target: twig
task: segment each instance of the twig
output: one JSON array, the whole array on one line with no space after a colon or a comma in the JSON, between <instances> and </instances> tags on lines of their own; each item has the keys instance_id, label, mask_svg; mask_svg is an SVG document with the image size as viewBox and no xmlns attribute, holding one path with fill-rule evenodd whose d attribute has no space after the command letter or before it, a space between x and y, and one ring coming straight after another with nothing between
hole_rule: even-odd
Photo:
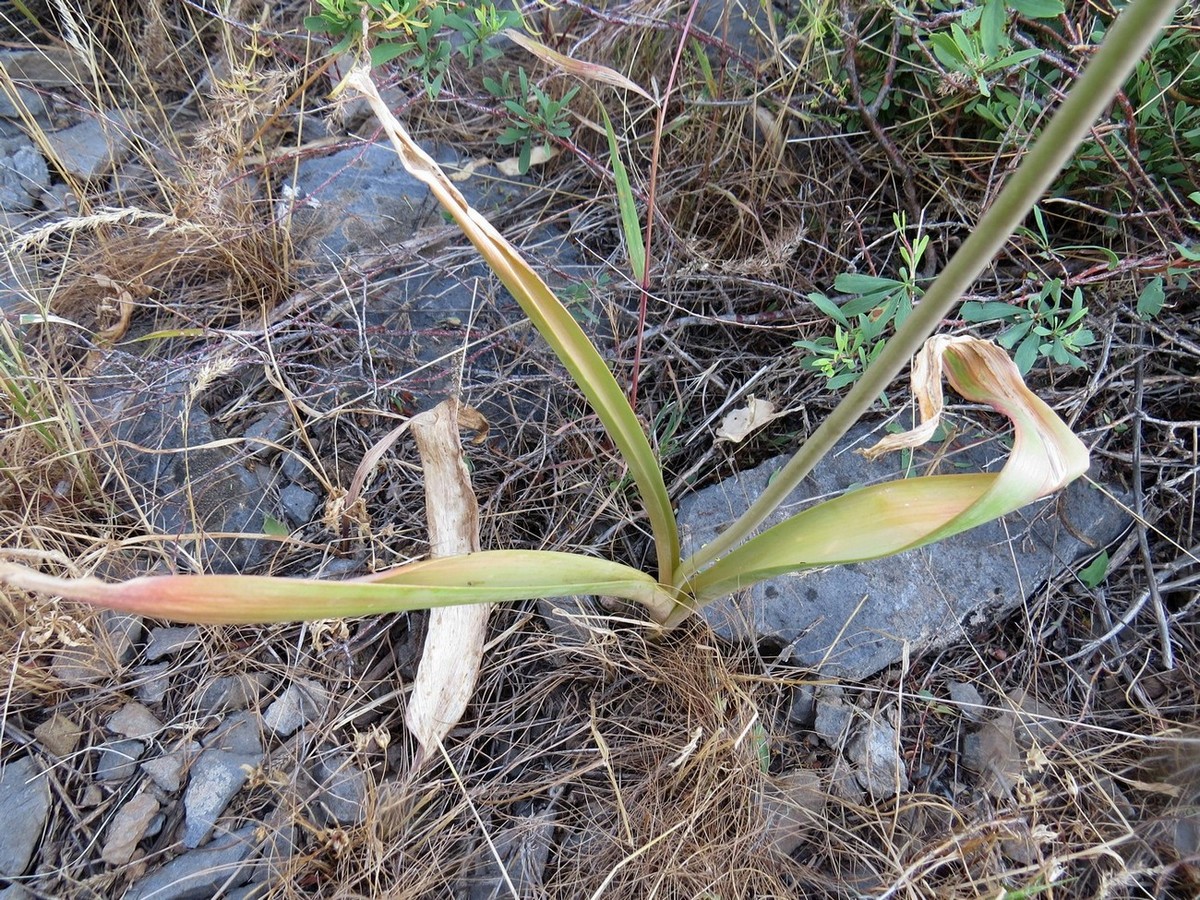
<instances>
[{"instance_id":1,"label":"twig","mask_svg":"<svg viewBox=\"0 0 1200 900\"><path fill-rule=\"evenodd\" d=\"M1135 368L1135 386L1133 415L1133 446L1132 487L1134 498L1135 525L1141 555L1148 577L1148 593L1153 603L1153 609L1159 630L1164 668L1168 670L1174 669L1175 661L1166 609L1159 588L1147 537L1141 458L1142 434L1142 408L1144 396L1144 359L1139 359ZM1138 344L1142 344L1145 337L1145 329L1140 327Z\"/></svg>"}]
</instances>

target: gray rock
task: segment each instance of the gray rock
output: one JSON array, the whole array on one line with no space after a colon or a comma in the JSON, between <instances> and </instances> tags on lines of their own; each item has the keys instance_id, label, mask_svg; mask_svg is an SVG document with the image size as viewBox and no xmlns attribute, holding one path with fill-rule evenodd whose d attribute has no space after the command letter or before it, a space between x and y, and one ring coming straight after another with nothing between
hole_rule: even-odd
<instances>
[{"instance_id":1,"label":"gray rock","mask_svg":"<svg viewBox=\"0 0 1200 900\"><path fill-rule=\"evenodd\" d=\"M908 790L908 781L902 761L898 754L898 736L895 728L889 722L870 718L847 745L846 756L855 766L855 779L873 797L878 799L893 796Z\"/></svg>"},{"instance_id":2,"label":"gray rock","mask_svg":"<svg viewBox=\"0 0 1200 900\"><path fill-rule=\"evenodd\" d=\"M296 528L310 522L320 501L316 494L298 485L292 484L282 489L280 493L280 507L289 522Z\"/></svg>"},{"instance_id":3,"label":"gray rock","mask_svg":"<svg viewBox=\"0 0 1200 900\"><path fill-rule=\"evenodd\" d=\"M251 772L262 760L261 754L255 755L232 753L221 750L204 750L191 768L188 785L184 795L185 818L182 844L189 849L198 847L209 836L218 818L245 783Z\"/></svg>"},{"instance_id":4,"label":"gray rock","mask_svg":"<svg viewBox=\"0 0 1200 900\"><path fill-rule=\"evenodd\" d=\"M135 366L135 371L106 371L89 383L89 407L85 410L90 425L109 438L111 466L125 472L132 504L145 513L159 534L177 536L181 570L200 568L217 573L243 572L265 558L269 545L262 537L266 514L275 515L271 469L246 457L238 448L221 443L228 435L193 398L193 386L201 374L182 366L144 370L125 358L113 357L105 361L115 366Z\"/></svg>"},{"instance_id":5,"label":"gray rock","mask_svg":"<svg viewBox=\"0 0 1200 900\"><path fill-rule=\"evenodd\" d=\"M206 749L218 750L241 755L260 756L263 752L261 733L262 726L256 711L243 711L229 717L217 728L201 741Z\"/></svg>"},{"instance_id":6,"label":"gray rock","mask_svg":"<svg viewBox=\"0 0 1200 900\"><path fill-rule=\"evenodd\" d=\"M791 721L802 726L808 726L814 722L816 709L816 690L814 686L809 684L802 684L795 688L788 716Z\"/></svg>"},{"instance_id":7,"label":"gray rock","mask_svg":"<svg viewBox=\"0 0 1200 900\"><path fill-rule=\"evenodd\" d=\"M832 685L819 688L815 694L815 718L813 730L830 747L838 747L848 731L854 716L854 709L844 699L844 691L840 686Z\"/></svg>"},{"instance_id":8,"label":"gray rock","mask_svg":"<svg viewBox=\"0 0 1200 900\"><path fill-rule=\"evenodd\" d=\"M716 632L727 639L767 639L784 647L783 656L832 676L863 679L903 658L906 649L913 657L963 639L1021 604L1024 590L1033 590L1088 549L1075 535L1080 533L1099 546L1117 538L1128 520L1118 503L1079 480L1058 496L1031 505L1004 518L933 545L892 557L768 580L705 608L704 614ZM708 542L754 500L785 460L782 456L683 499L679 507L684 556ZM772 525L798 510L808 497L827 497L853 486L899 476L898 463L870 463L852 451L875 442L867 427L859 425L766 523ZM967 464L968 471L997 470L1003 463L1003 452L968 436L950 450L949 465ZM913 453L917 471L932 458L933 450Z\"/></svg>"},{"instance_id":9,"label":"gray rock","mask_svg":"<svg viewBox=\"0 0 1200 900\"><path fill-rule=\"evenodd\" d=\"M45 103L40 94L33 90L17 85L16 90L16 102L7 91L0 90L0 118L20 120L25 113L35 118L43 117L46 112Z\"/></svg>"},{"instance_id":10,"label":"gray rock","mask_svg":"<svg viewBox=\"0 0 1200 900\"><path fill-rule=\"evenodd\" d=\"M0 900L34 900L34 895L25 887L19 883L12 883L0 890Z\"/></svg>"},{"instance_id":11,"label":"gray rock","mask_svg":"<svg viewBox=\"0 0 1200 900\"><path fill-rule=\"evenodd\" d=\"M952 681L947 684L950 698L959 708L961 716L969 721L976 722L982 721L986 712L983 698L977 689L972 684L956 681Z\"/></svg>"},{"instance_id":12,"label":"gray rock","mask_svg":"<svg viewBox=\"0 0 1200 900\"><path fill-rule=\"evenodd\" d=\"M110 717L105 726L112 732L126 738L152 738L162 731L163 725L154 714L146 707L140 703L131 702L124 706Z\"/></svg>"},{"instance_id":13,"label":"gray rock","mask_svg":"<svg viewBox=\"0 0 1200 900\"><path fill-rule=\"evenodd\" d=\"M152 629L149 638L144 654L147 661L152 662L165 657L174 656L183 650L199 643L200 639L200 634L197 626L165 626Z\"/></svg>"},{"instance_id":14,"label":"gray rock","mask_svg":"<svg viewBox=\"0 0 1200 900\"><path fill-rule=\"evenodd\" d=\"M32 209L37 200L49 186L50 180L49 170L44 159L33 143L23 136L0 138L0 209L13 210Z\"/></svg>"},{"instance_id":15,"label":"gray rock","mask_svg":"<svg viewBox=\"0 0 1200 900\"><path fill-rule=\"evenodd\" d=\"M243 435L247 443L247 452L252 456L266 458L278 452L275 448L261 442L277 443L281 441L291 426L292 421L287 408L278 407L263 415L248 426Z\"/></svg>"},{"instance_id":16,"label":"gray rock","mask_svg":"<svg viewBox=\"0 0 1200 900\"><path fill-rule=\"evenodd\" d=\"M316 803L326 814L330 822L346 825L361 822L364 814L367 785L366 775L349 754L335 751L321 757L315 767L314 776L320 786Z\"/></svg>"},{"instance_id":17,"label":"gray rock","mask_svg":"<svg viewBox=\"0 0 1200 900\"><path fill-rule=\"evenodd\" d=\"M58 87L74 87L91 82L91 78L74 51L67 47L38 46L32 49L21 49L0 51L0 64L14 81L39 88Z\"/></svg>"},{"instance_id":18,"label":"gray rock","mask_svg":"<svg viewBox=\"0 0 1200 900\"><path fill-rule=\"evenodd\" d=\"M274 676L265 672L254 672L219 677L205 689L198 703L200 711L207 714L218 714L234 710L242 710L257 704L264 691L268 690L274 682Z\"/></svg>"},{"instance_id":19,"label":"gray rock","mask_svg":"<svg viewBox=\"0 0 1200 900\"><path fill-rule=\"evenodd\" d=\"M0 877L16 877L22 875L29 866L35 849L39 843L49 815L51 795L47 778L35 759L26 756L10 761L0 769L0 821L5 824L0 830Z\"/></svg>"},{"instance_id":20,"label":"gray rock","mask_svg":"<svg viewBox=\"0 0 1200 900\"><path fill-rule=\"evenodd\" d=\"M60 131L47 133L47 139L57 164L70 174L85 181L89 181L107 173L128 154L131 144L132 114L123 110L114 110L101 115L92 116L75 125Z\"/></svg>"},{"instance_id":21,"label":"gray rock","mask_svg":"<svg viewBox=\"0 0 1200 900\"><path fill-rule=\"evenodd\" d=\"M105 844L101 852L101 857L106 863L116 866L123 865L129 862L140 841L145 837L151 822L159 814L160 804L151 794L143 792L136 795L120 808L109 823Z\"/></svg>"},{"instance_id":22,"label":"gray rock","mask_svg":"<svg viewBox=\"0 0 1200 900\"><path fill-rule=\"evenodd\" d=\"M113 659L122 666L128 664L134 657L136 650L136 644L140 639L144 630L144 623L141 616L118 612L113 610L104 610L101 617L104 629L107 645Z\"/></svg>"},{"instance_id":23,"label":"gray rock","mask_svg":"<svg viewBox=\"0 0 1200 900\"><path fill-rule=\"evenodd\" d=\"M273 702L264 715L263 721L266 726L282 737L288 737L303 725L320 719L325 713L329 705L329 695L323 686L312 680L298 678Z\"/></svg>"},{"instance_id":24,"label":"gray rock","mask_svg":"<svg viewBox=\"0 0 1200 900\"><path fill-rule=\"evenodd\" d=\"M184 751L177 751L144 761L140 764L142 769L160 789L169 793L173 793L179 790L182 784L182 774L187 759L200 749L197 743L191 753Z\"/></svg>"},{"instance_id":25,"label":"gray rock","mask_svg":"<svg viewBox=\"0 0 1200 900\"><path fill-rule=\"evenodd\" d=\"M736 52L752 61L761 56L757 44L761 36L770 35L770 24L768 20L772 6L755 0L703 0L697 7L693 27L725 42Z\"/></svg>"},{"instance_id":26,"label":"gray rock","mask_svg":"<svg viewBox=\"0 0 1200 900\"><path fill-rule=\"evenodd\" d=\"M543 409L547 386L541 370L521 368L491 335L505 334L505 342L522 339L529 330L517 305L469 248L465 238L453 231L446 238L452 248L463 248L462 263L412 267L399 278L383 279L364 306L362 319L347 319L345 324L371 328L370 349L363 354L374 364L408 369L420 362L421 376L406 383L420 406L436 403L457 383L495 386L499 370L513 373L506 384L505 407L483 398L479 408L493 423L525 419ZM286 186L295 199L278 209L279 218L289 218L300 256L319 272L340 269L370 253L400 259L396 246L419 233L432 235L447 228L440 209L423 184L407 174L390 145L378 144L300 162L294 182ZM534 190L532 182L494 177L481 170L456 185L471 205L503 230L504 222ZM546 226L520 238L520 242L550 282L578 281L587 270L573 245L561 232ZM452 149L437 146L426 150L452 171L458 160ZM473 347L465 370L453 359L467 341ZM585 305L582 313L594 313L597 332L607 319Z\"/></svg>"},{"instance_id":27,"label":"gray rock","mask_svg":"<svg viewBox=\"0 0 1200 900\"><path fill-rule=\"evenodd\" d=\"M95 770L96 780L112 782L124 781L135 774L139 760L146 750L145 744L138 740L125 739L103 745L99 748Z\"/></svg>"},{"instance_id":28,"label":"gray rock","mask_svg":"<svg viewBox=\"0 0 1200 900\"><path fill-rule=\"evenodd\" d=\"M162 702L170 686L168 672L171 667L170 661L156 664L143 666L133 669L130 674L133 680L132 684L139 700L148 704Z\"/></svg>"},{"instance_id":29,"label":"gray rock","mask_svg":"<svg viewBox=\"0 0 1200 900\"><path fill-rule=\"evenodd\" d=\"M240 886L253 875L253 866L246 863L256 847L255 833L258 826L248 825L232 833L215 838L204 848L191 850L152 871L133 885L125 894L123 900L213 900L224 885Z\"/></svg>"}]
</instances>

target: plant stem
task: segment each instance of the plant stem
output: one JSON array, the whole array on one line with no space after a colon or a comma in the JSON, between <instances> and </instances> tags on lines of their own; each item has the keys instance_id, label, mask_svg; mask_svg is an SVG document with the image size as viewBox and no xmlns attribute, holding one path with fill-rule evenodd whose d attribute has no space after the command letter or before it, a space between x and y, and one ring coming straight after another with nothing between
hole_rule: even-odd
<instances>
[{"instance_id":1,"label":"plant stem","mask_svg":"<svg viewBox=\"0 0 1200 900\"><path fill-rule=\"evenodd\" d=\"M914 311L853 388L747 510L728 530L680 564L675 585L684 585L700 570L745 539L774 511L881 394L996 255L1068 161L1105 107L1109 104L1137 62L1171 16L1176 3L1167 0L1135 0L1117 18L1092 61L976 227L960 247Z\"/></svg>"}]
</instances>

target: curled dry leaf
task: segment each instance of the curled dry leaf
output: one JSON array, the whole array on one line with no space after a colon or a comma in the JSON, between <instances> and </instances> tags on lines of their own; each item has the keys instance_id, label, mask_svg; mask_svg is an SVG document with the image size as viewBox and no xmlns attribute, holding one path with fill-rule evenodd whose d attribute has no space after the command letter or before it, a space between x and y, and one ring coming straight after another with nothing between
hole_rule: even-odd
<instances>
[{"instance_id":1,"label":"curled dry leaf","mask_svg":"<svg viewBox=\"0 0 1200 900\"><path fill-rule=\"evenodd\" d=\"M406 711L406 723L429 758L450 729L458 723L475 688L481 663L485 635L492 603L431 609L426 639ZM409 420L421 457L425 483L425 494L431 558L447 557L479 552L479 507L462 454L459 430L464 427L486 434L487 421L475 410L451 399Z\"/></svg>"},{"instance_id":2,"label":"curled dry leaf","mask_svg":"<svg viewBox=\"0 0 1200 900\"><path fill-rule=\"evenodd\" d=\"M502 34L538 58L582 79L589 80L632 91L654 103L654 98L634 82L609 67L572 58L551 49L530 36L513 29L505 29Z\"/></svg>"},{"instance_id":3,"label":"curled dry leaf","mask_svg":"<svg viewBox=\"0 0 1200 900\"><path fill-rule=\"evenodd\" d=\"M716 440L739 443L756 430L786 413L777 411L774 404L769 401L751 397L746 407L735 410L726 415L716 430Z\"/></svg>"}]
</instances>

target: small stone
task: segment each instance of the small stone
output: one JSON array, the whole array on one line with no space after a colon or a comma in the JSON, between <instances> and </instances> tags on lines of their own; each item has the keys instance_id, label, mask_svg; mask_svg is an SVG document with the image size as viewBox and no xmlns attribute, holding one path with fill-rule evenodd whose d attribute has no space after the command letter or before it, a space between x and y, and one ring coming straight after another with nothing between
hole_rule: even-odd
<instances>
[{"instance_id":1,"label":"small stone","mask_svg":"<svg viewBox=\"0 0 1200 900\"><path fill-rule=\"evenodd\" d=\"M32 208L35 199L41 196L50 183L50 175L45 160L32 142L23 136L0 138L0 209L20 210Z\"/></svg>"},{"instance_id":2,"label":"small stone","mask_svg":"<svg viewBox=\"0 0 1200 900\"><path fill-rule=\"evenodd\" d=\"M152 665L142 666L135 669L130 673L133 680L132 684L139 700L148 704L161 702L165 697L170 685L170 680L167 674L171 666L171 662L165 662Z\"/></svg>"},{"instance_id":3,"label":"small stone","mask_svg":"<svg viewBox=\"0 0 1200 900\"><path fill-rule=\"evenodd\" d=\"M193 849L172 860L139 880L126 892L122 900L206 900L218 896L218 889L229 884L239 885L252 875L251 871L238 872L238 866L248 858L256 847L255 833L257 825L248 825L235 832L214 839L202 849Z\"/></svg>"},{"instance_id":4,"label":"small stone","mask_svg":"<svg viewBox=\"0 0 1200 900\"><path fill-rule=\"evenodd\" d=\"M847 758L856 765L855 776L859 783L873 797L878 799L893 796L908 789L908 779L898 752L898 734L890 723L880 720L871 720L855 736L846 747Z\"/></svg>"},{"instance_id":5,"label":"small stone","mask_svg":"<svg viewBox=\"0 0 1200 900\"><path fill-rule=\"evenodd\" d=\"M77 89L79 85L90 83L90 78L75 51L65 46L59 47L39 46L33 49L8 50L0 52L0 65L15 82L21 82L41 88L56 87L69 87Z\"/></svg>"},{"instance_id":6,"label":"small stone","mask_svg":"<svg viewBox=\"0 0 1200 900\"><path fill-rule=\"evenodd\" d=\"M808 833L823 826L827 794L823 788L820 776L815 772L805 769L798 769L769 778L763 796L763 810L771 837L777 850L784 855L789 855L801 844Z\"/></svg>"},{"instance_id":7,"label":"small stone","mask_svg":"<svg viewBox=\"0 0 1200 900\"><path fill-rule=\"evenodd\" d=\"M85 181L89 181L107 173L126 156L131 145L132 114L124 110L113 110L103 115L90 117L75 125L57 132L50 132L46 136L56 162L67 172Z\"/></svg>"},{"instance_id":8,"label":"small stone","mask_svg":"<svg viewBox=\"0 0 1200 900\"><path fill-rule=\"evenodd\" d=\"M0 821L5 825L0 830L0 877L18 877L25 872L39 843L49 815L51 796L47 777L35 760L27 756L9 762L0 769Z\"/></svg>"},{"instance_id":9,"label":"small stone","mask_svg":"<svg viewBox=\"0 0 1200 900\"><path fill-rule=\"evenodd\" d=\"M262 416L247 427L243 435L250 456L264 458L269 457L278 452L278 448L270 445L278 443L287 432L292 420L286 409L279 407Z\"/></svg>"},{"instance_id":10,"label":"small stone","mask_svg":"<svg viewBox=\"0 0 1200 900\"><path fill-rule=\"evenodd\" d=\"M317 797L318 808L323 809L334 822L345 825L361 822L364 813L367 783L365 774L352 759L348 753L334 752L320 759L313 774L321 787Z\"/></svg>"},{"instance_id":11,"label":"small stone","mask_svg":"<svg viewBox=\"0 0 1200 900\"><path fill-rule=\"evenodd\" d=\"M100 746L95 771L96 779L102 781L124 781L135 773L138 761L146 749L142 741L127 739Z\"/></svg>"},{"instance_id":12,"label":"small stone","mask_svg":"<svg viewBox=\"0 0 1200 900\"><path fill-rule=\"evenodd\" d=\"M816 708L816 688L810 684L802 684L795 689L789 712L789 718L792 722L802 726L809 726L814 723Z\"/></svg>"},{"instance_id":13,"label":"small stone","mask_svg":"<svg viewBox=\"0 0 1200 900\"><path fill-rule=\"evenodd\" d=\"M147 662L154 662L164 657L176 655L184 649L199 643L200 639L199 629L195 626L155 627L150 633L148 643L144 653Z\"/></svg>"},{"instance_id":14,"label":"small stone","mask_svg":"<svg viewBox=\"0 0 1200 900\"><path fill-rule=\"evenodd\" d=\"M951 701L959 707L960 714L967 720L973 722L980 722L984 719L986 710L983 698L973 684L955 681L950 681L948 685L948 690Z\"/></svg>"},{"instance_id":15,"label":"small stone","mask_svg":"<svg viewBox=\"0 0 1200 900\"><path fill-rule=\"evenodd\" d=\"M243 711L227 718L218 728L201 740L205 748L243 755L261 755L263 751L261 733L261 722L257 713L252 711Z\"/></svg>"},{"instance_id":16,"label":"small stone","mask_svg":"<svg viewBox=\"0 0 1200 900\"><path fill-rule=\"evenodd\" d=\"M113 660L123 667L131 661L135 652L135 643L140 639L144 629L143 617L105 609L100 616L107 642L107 647Z\"/></svg>"},{"instance_id":17,"label":"small stone","mask_svg":"<svg viewBox=\"0 0 1200 900\"><path fill-rule=\"evenodd\" d=\"M110 865L123 865L129 862L138 844L146 834L151 822L160 810L160 803L150 794L143 792L134 797L118 810L109 824L106 842L101 852L101 858Z\"/></svg>"},{"instance_id":18,"label":"small stone","mask_svg":"<svg viewBox=\"0 0 1200 900\"><path fill-rule=\"evenodd\" d=\"M274 678L269 672L254 672L219 677L205 689L198 704L201 711L208 714L219 714L235 710L242 710L252 706L256 706L263 692L272 686Z\"/></svg>"},{"instance_id":19,"label":"small stone","mask_svg":"<svg viewBox=\"0 0 1200 900\"><path fill-rule=\"evenodd\" d=\"M844 691L840 686L832 685L816 690L814 731L828 746L835 747L839 745L850 726L855 711L844 699Z\"/></svg>"},{"instance_id":20,"label":"small stone","mask_svg":"<svg viewBox=\"0 0 1200 900\"><path fill-rule=\"evenodd\" d=\"M232 753L220 750L204 750L190 770L188 786L184 795L185 820L182 844L189 849L198 847L210 834L218 818L245 783L250 773L261 761L261 756Z\"/></svg>"},{"instance_id":21,"label":"small stone","mask_svg":"<svg viewBox=\"0 0 1200 900\"><path fill-rule=\"evenodd\" d=\"M267 710L263 718L264 724L281 737L288 737L304 724L322 718L329 704L329 695L321 685L308 679L296 679Z\"/></svg>"},{"instance_id":22,"label":"small stone","mask_svg":"<svg viewBox=\"0 0 1200 900\"><path fill-rule=\"evenodd\" d=\"M182 751L165 754L149 760L144 761L140 764L142 769L160 789L169 793L173 793L179 790L182 784L182 774L188 753ZM193 752L199 751L199 745L195 744Z\"/></svg>"},{"instance_id":23,"label":"small stone","mask_svg":"<svg viewBox=\"0 0 1200 900\"><path fill-rule=\"evenodd\" d=\"M106 724L108 729L115 734L128 738L150 738L162 731L163 727L161 722L151 713L149 709L140 703L131 702L127 704L111 716Z\"/></svg>"},{"instance_id":24,"label":"small stone","mask_svg":"<svg viewBox=\"0 0 1200 900\"><path fill-rule=\"evenodd\" d=\"M65 715L56 712L51 718L37 726L34 730L34 735L41 744L43 748L53 755L61 758L68 756L74 751L78 744L81 733L80 727Z\"/></svg>"},{"instance_id":25,"label":"small stone","mask_svg":"<svg viewBox=\"0 0 1200 900\"><path fill-rule=\"evenodd\" d=\"M36 118L42 116L46 111L45 103L42 98L37 92L20 86L16 86L16 102L11 98L6 91L0 91L0 118L13 119L21 119L26 112L29 116Z\"/></svg>"},{"instance_id":26,"label":"small stone","mask_svg":"<svg viewBox=\"0 0 1200 900\"><path fill-rule=\"evenodd\" d=\"M296 527L310 523L320 500L316 494L298 485L292 484L282 489L280 493L280 506L282 511L292 525Z\"/></svg>"}]
</instances>

